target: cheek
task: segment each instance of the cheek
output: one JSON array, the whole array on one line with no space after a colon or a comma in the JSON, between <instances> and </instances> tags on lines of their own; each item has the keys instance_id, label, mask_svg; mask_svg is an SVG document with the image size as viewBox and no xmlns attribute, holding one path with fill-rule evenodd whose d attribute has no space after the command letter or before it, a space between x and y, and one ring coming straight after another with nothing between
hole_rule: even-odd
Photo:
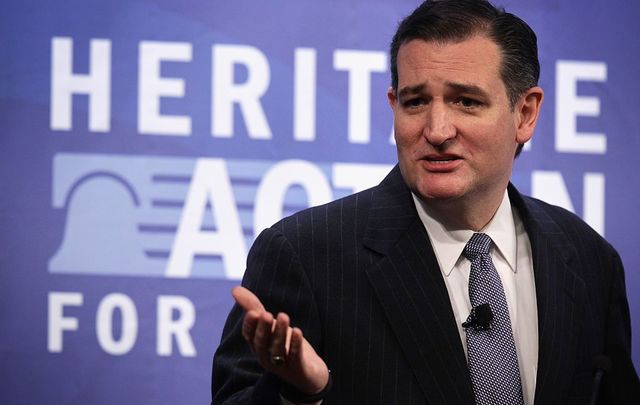
<instances>
[{"instance_id":1,"label":"cheek","mask_svg":"<svg viewBox=\"0 0 640 405\"><path fill-rule=\"evenodd\" d=\"M395 136L395 140L397 149L401 152L409 148L410 146L410 142L408 142L408 140L406 136L402 136L400 135L396 132Z\"/></svg>"},{"instance_id":2,"label":"cheek","mask_svg":"<svg viewBox=\"0 0 640 405\"><path fill-rule=\"evenodd\" d=\"M515 153L516 139L516 132L512 126L494 122L490 124L475 123L470 129L472 136L467 137L468 142L474 149L487 151L491 154L495 154L495 158L499 158L505 151L513 149Z\"/></svg>"},{"instance_id":3,"label":"cheek","mask_svg":"<svg viewBox=\"0 0 640 405\"><path fill-rule=\"evenodd\" d=\"M413 161L420 148L414 138L409 137L405 136L400 136L396 135L395 139L396 143L397 155L399 160L404 160L407 164L411 161Z\"/></svg>"},{"instance_id":4,"label":"cheek","mask_svg":"<svg viewBox=\"0 0 640 405\"><path fill-rule=\"evenodd\" d=\"M416 144L420 140L421 136L421 128L413 122L408 122L404 120L400 122L396 121L394 124L394 131L396 143L398 147L408 148Z\"/></svg>"}]
</instances>

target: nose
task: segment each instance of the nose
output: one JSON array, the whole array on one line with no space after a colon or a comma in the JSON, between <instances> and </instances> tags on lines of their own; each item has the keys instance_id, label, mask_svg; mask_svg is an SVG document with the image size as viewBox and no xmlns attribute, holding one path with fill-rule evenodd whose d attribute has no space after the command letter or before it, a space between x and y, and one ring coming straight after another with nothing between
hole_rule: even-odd
<instances>
[{"instance_id":1,"label":"nose","mask_svg":"<svg viewBox=\"0 0 640 405\"><path fill-rule=\"evenodd\" d=\"M455 138L456 134L456 130L451 119L450 113L442 101L433 100L430 106L426 119L427 121L424 127L423 134L426 140L433 146L441 146L451 139Z\"/></svg>"}]
</instances>

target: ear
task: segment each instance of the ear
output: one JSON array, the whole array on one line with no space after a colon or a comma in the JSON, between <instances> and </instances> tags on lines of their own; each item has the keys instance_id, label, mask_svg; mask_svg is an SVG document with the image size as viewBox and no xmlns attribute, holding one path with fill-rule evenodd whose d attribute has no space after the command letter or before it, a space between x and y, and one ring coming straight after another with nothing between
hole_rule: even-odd
<instances>
[{"instance_id":1,"label":"ear","mask_svg":"<svg viewBox=\"0 0 640 405\"><path fill-rule=\"evenodd\" d=\"M523 144L530 140L533 135L540 111L544 95L542 88L536 86L529 89L522 95L515 108L516 128L517 132L516 137L517 144Z\"/></svg>"},{"instance_id":2,"label":"ear","mask_svg":"<svg viewBox=\"0 0 640 405\"><path fill-rule=\"evenodd\" d=\"M394 111L397 105L397 96L395 91L393 87L391 86L390 85L387 91L387 96L389 104Z\"/></svg>"}]
</instances>

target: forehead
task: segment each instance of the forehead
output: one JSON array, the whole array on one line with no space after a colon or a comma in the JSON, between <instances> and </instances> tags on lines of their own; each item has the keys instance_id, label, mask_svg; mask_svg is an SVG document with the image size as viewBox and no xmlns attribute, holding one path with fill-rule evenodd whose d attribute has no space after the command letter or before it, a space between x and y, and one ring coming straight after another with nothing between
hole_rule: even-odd
<instances>
[{"instance_id":1,"label":"forehead","mask_svg":"<svg viewBox=\"0 0 640 405\"><path fill-rule=\"evenodd\" d=\"M428 82L442 80L449 82L471 82L477 85L486 86L495 86L497 81L501 83L500 71L501 55L498 45L490 39L482 35L477 35L468 39L457 42L448 42L426 41L419 39L410 40L400 47L397 60L398 76L398 87L411 86L424 81Z\"/></svg>"}]
</instances>

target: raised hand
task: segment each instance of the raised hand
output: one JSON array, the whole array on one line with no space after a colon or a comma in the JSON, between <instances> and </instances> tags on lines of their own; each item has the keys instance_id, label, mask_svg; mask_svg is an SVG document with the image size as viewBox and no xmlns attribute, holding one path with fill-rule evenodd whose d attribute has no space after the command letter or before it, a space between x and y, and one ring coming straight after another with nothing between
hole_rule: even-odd
<instances>
[{"instance_id":1,"label":"raised hand","mask_svg":"<svg viewBox=\"0 0 640 405\"><path fill-rule=\"evenodd\" d=\"M246 288L238 286L233 288L232 294L235 300L246 312L243 322L242 334L263 368L304 393L313 394L320 392L327 384L329 379L329 372L327 366L304 337L302 332L299 328L290 326L290 320L288 314L280 313L275 317L266 310L258 298Z\"/></svg>"}]
</instances>

